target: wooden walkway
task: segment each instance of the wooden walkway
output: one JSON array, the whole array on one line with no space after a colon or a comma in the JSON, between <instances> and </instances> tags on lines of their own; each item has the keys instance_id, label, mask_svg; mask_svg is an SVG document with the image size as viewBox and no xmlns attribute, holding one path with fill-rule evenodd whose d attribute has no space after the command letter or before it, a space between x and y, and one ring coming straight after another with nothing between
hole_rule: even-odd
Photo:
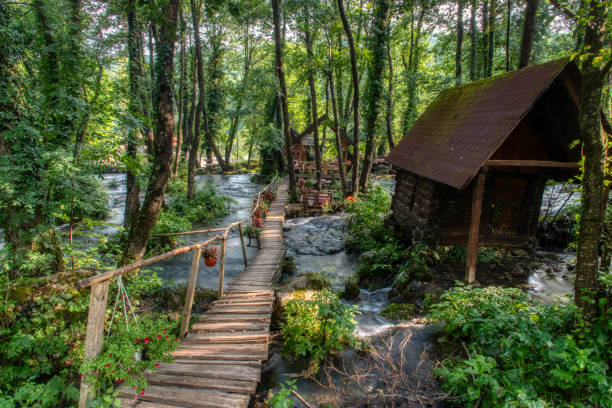
<instances>
[{"instance_id":1,"label":"wooden walkway","mask_svg":"<svg viewBox=\"0 0 612 408\"><path fill-rule=\"evenodd\" d=\"M147 375L148 385L143 395L135 399L134 390L126 386L119 388L119 395L122 400L122 407L157 408L192 407L247 407L260 379L262 361L268 359L268 336L274 297L273 283L279 273L284 251L282 236L282 227L284 220L284 207L287 201L288 184L286 177L278 187L276 200L271 204L262 229L261 248L243 272L230 282L224 295L212 304L211 308L195 323L174 354L175 362L161 364L158 370Z\"/></svg>"}]
</instances>

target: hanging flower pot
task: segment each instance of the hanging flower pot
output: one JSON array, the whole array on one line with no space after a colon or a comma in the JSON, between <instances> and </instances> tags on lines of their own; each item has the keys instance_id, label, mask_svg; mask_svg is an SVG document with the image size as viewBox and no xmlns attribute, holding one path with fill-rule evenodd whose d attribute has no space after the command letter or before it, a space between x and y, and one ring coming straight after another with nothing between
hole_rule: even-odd
<instances>
[{"instance_id":1,"label":"hanging flower pot","mask_svg":"<svg viewBox=\"0 0 612 408\"><path fill-rule=\"evenodd\" d=\"M306 183L306 182L305 178L299 178L299 184L300 186L304 186Z\"/></svg>"},{"instance_id":2,"label":"hanging flower pot","mask_svg":"<svg viewBox=\"0 0 612 408\"><path fill-rule=\"evenodd\" d=\"M259 228L262 227L263 224L261 216L255 215L252 220L254 226Z\"/></svg>"},{"instance_id":3,"label":"hanging flower pot","mask_svg":"<svg viewBox=\"0 0 612 408\"><path fill-rule=\"evenodd\" d=\"M216 247L206 247L203 252L202 255L204 258L205 263L208 267L212 267L216 265L218 256L218 248Z\"/></svg>"}]
</instances>

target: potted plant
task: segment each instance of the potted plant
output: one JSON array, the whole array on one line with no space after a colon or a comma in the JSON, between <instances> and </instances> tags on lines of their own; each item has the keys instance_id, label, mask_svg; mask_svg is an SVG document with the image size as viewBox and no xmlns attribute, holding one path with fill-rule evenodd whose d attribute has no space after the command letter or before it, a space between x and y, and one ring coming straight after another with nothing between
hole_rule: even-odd
<instances>
[{"instance_id":1,"label":"potted plant","mask_svg":"<svg viewBox=\"0 0 612 408\"><path fill-rule=\"evenodd\" d=\"M205 263L207 266L212 267L216 265L218 256L218 248L216 247L209 247L207 246L204 250L202 254L203 258L204 256Z\"/></svg>"}]
</instances>

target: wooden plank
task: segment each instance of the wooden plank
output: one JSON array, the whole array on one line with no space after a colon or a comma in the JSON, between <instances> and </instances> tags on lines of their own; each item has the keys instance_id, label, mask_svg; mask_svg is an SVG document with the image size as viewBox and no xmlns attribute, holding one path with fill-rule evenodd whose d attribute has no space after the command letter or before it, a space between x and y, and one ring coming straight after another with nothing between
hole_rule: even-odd
<instances>
[{"instance_id":1,"label":"wooden plank","mask_svg":"<svg viewBox=\"0 0 612 408\"><path fill-rule=\"evenodd\" d=\"M477 255L479 232L483 198L484 192L486 170L481 170L478 175L477 178L473 193L471 221L468 240L466 260L466 270L465 279L469 284L475 281Z\"/></svg>"},{"instance_id":2,"label":"wooden plank","mask_svg":"<svg viewBox=\"0 0 612 408\"><path fill-rule=\"evenodd\" d=\"M184 337L187 333L190 320L193 301L199 268L199 262L201 255L201 248L196 248L193 252L192 264L191 267L189 281L185 299L185 303L183 311L181 328L180 329L180 338Z\"/></svg>"},{"instance_id":3,"label":"wooden plank","mask_svg":"<svg viewBox=\"0 0 612 408\"><path fill-rule=\"evenodd\" d=\"M194 332L208 332L212 331L227 332L248 331L255 330L263 330L268 329L269 324L266 324L266 322L232 322L198 322L192 325L191 330Z\"/></svg>"},{"instance_id":4,"label":"wooden plank","mask_svg":"<svg viewBox=\"0 0 612 408\"><path fill-rule=\"evenodd\" d=\"M270 297L274 295L273 291L269 290L250 290L246 291L236 291L232 293L227 293L223 295L220 299L230 299L244 297Z\"/></svg>"},{"instance_id":5,"label":"wooden plank","mask_svg":"<svg viewBox=\"0 0 612 408\"><path fill-rule=\"evenodd\" d=\"M270 316L271 310L269 310L268 313L257 313L251 314L247 313L243 314L233 313L207 313L203 315L198 321L202 322L223 321L245 321L243 322L252 321L258 321L267 322L270 320Z\"/></svg>"},{"instance_id":6,"label":"wooden plank","mask_svg":"<svg viewBox=\"0 0 612 408\"><path fill-rule=\"evenodd\" d=\"M229 313L246 314L250 314L271 313L271 305L256 306L252 305L246 306L236 306L218 305L214 305L211 309L207 310L206 314L225 314Z\"/></svg>"},{"instance_id":7,"label":"wooden plank","mask_svg":"<svg viewBox=\"0 0 612 408\"><path fill-rule=\"evenodd\" d=\"M259 360L263 361L268 359L268 352L253 352L239 351L233 352L213 350L191 350L187 348L176 350L173 354L176 358L198 360L205 360L209 359L216 360L240 361L247 360Z\"/></svg>"},{"instance_id":8,"label":"wooden plank","mask_svg":"<svg viewBox=\"0 0 612 408\"><path fill-rule=\"evenodd\" d=\"M499 167L533 167L556 168L562 168L577 169L579 166L579 164L575 162L542 161L542 160L487 160L485 164L486 166Z\"/></svg>"},{"instance_id":9,"label":"wooden plank","mask_svg":"<svg viewBox=\"0 0 612 408\"><path fill-rule=\"evenodd\" d=\"M133 397L120 398L121 402L121 407L124 408L176 408L176 405L170 405L162 403L156 402L144 401L136 400L134 395Z\"/></svg>"},{"instance_id":10,"label":"wooden plank","mask_svg":"<svg viewBox=\"0 0 612 408\"><path fill-rule=\"evenodd\" d=\"M109 285L110 281L106 280L96 284L91 287L84 351L84 359L95 359L100 353L102 348L104 335L104 327ZM81 381L78 408L85 408L89 397L95 398L95 389L93 385L89 383L87 378L83 377Z\"/></svg>"},{"instance_id":11,"label":"wooden plank","mask_svg":"<svg viewBox=\"0 0 612 408\"><path fill-rule=\"evenodd\" d=\"M259 370L261 366L262 362L258 360L254 360L234 361L229 362L226 360L216 360L212 359L202 360L191 360L176 358L178 359L173 360L174 363L193 366L196 365L213 365L215 366L220 365L225 366L229 364L233 366L244 366L255 367Z\"/></svg>"},{"instance_id":12,"label":"wooden plank","mask_svg":"<svg viewBox=\"0 0 612 408\"><path fill-rule=\"evenodd\" d=\"M187 342L200 343L233 343L240 342L244 343L253 342L262 342L267 343L269 338L268 333L261 331L246 331L248 332L228 333L208 333L192 334L186 337L183 341L183 343Z\"/></svg>"},{"instance_id":13,"label":"wooden plank","mask_svg":"<svg viewBox=\"0 0 612 408\"><path fill-rule=\"evenodd\" d=\"M167 386L175 386L193 388L198 388L209 389L234 393L251 394L255 392L257 382L253 381L250 382L244 381L225 379L219 382L219 379L214 379L202 377L180 375L157 372L154 372L147 376L148 384Z\"/></svg>"},{"instance_id":14,"label":"wooden plank","mask_svg":"<svg viewBox=\"0 0 612 408\"><path fill-rule=\"evenodd\" d=\"M154 385L148 385L143 396L138 397L139 400L172 404L187 407L206 407L225 407L229 408L246 407L250 401L250 396L246 394L237 394L207 390L173 387L166 387ZM119 397L132 397L135 393L128 387L119 387Z\"/></svg>"}]
</instances>

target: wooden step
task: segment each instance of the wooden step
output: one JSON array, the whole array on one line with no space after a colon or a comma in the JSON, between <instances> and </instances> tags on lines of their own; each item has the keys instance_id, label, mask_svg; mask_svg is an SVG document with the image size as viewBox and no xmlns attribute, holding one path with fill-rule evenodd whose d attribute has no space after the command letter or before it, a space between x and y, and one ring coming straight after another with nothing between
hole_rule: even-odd
<instances>
[{"instance_id":1,"label":"wooden step","mask_svg":"<svg viewBox=\"0 0 612 408\"><path fill-rule=\"evenodd\" d=\"M269 322L271 310L270 310L265 313L252 314L248 313L243 314L233 313L206 313L201 316L198 322L213 322L240 321L249 322L254 321Z\"/></svg>"},{"instance_id":2,"label":"wooden step","mask_svg":"<svg viewBox=\"0 0 612 408\"><path fill-rule=\"evenodd\" d=\"M257 305L232 305L214 304L211 308L207 310L206 314L226 314L228 313L245 314L271 313L272 307L271 309L271 304Z\"/></svg>"},{"instance_id":3,"label":"wooden step","mask_svg":"<svg viewBox=\"0 0 612 408\"><path fill-rule=\"evenodd\" d=\"M138 397L138 400L153 402L158 403L173 404L184 407L203 408L216 407L231 408L246 407L250 400L250 395L246 394L238 394L208 390L152 385L146 387L144 395ZM129 387L119 387L119 397L129 398L134 396L134 392Z\"/></svg>"},{"instance_id":4,"label":"wooden step","mask_svg":"<svg viewBox=\"0 0 612 408\"><path fill-rule=\"evenodd\" d=\"M178 358L172 361L177 364L194 365L199 365L203 364L212 365L226 365L231 362L229 362L226 360L216 360L208 359L204 360L182 359ZM231 361L232 365L246 366L260 368L261 366L261 361L257 360L246 360L242 361Z\"/></svg>"},{"instance_id":5,"label":"wooden step","mask_svg":"<svg viewBox=\"0 0 612 408\"><path fill-rule=\"evenodd\" d=\"M177 405L170 405L162 403L137 400L136 400L135 395L131 397L120 398L122 408L177 408Z\"/></svg>"},{"instance_id":6,"label":"wooden step","mask_svg":"<svg viewBox=\"0 0 612 408\"><path fill-rule=\"evenodd\" d=\"M245 343L260 342L267 343L269 339L269 334L262 331L247 331L249 332L229 333L197 333L190 334L182 340L183 343L189 342L190 343Z\"/></svg>"},{"instance_id":7,"label":"wooden step","mask_svg":"<svg viewBox=\"0 0 612 408\"><path fill-rule=\"evenodd\" d=\"M255 392L257 381L244 381L225 379L222 382L215 378L210 378L195 376L190 376L164 373L162 372L153 372L147 376L148 384L166 386L172 386L207 389L234 393L251 394Z\"/></svg>"},{"instance_id":8,"label":"wooden step","mask_svg":"<svg viewBox=\"0 0 612 408\"><path fill-rule=\"evenodd\" d=\"M258 330L258 331L269 330L269 323L257 321L245 322L226 321L224 322L197 322L191 326L191 331L196 333L201 332L209 332L213 331L222 332L238 332Z\"/></svg>"}]
</instances>

